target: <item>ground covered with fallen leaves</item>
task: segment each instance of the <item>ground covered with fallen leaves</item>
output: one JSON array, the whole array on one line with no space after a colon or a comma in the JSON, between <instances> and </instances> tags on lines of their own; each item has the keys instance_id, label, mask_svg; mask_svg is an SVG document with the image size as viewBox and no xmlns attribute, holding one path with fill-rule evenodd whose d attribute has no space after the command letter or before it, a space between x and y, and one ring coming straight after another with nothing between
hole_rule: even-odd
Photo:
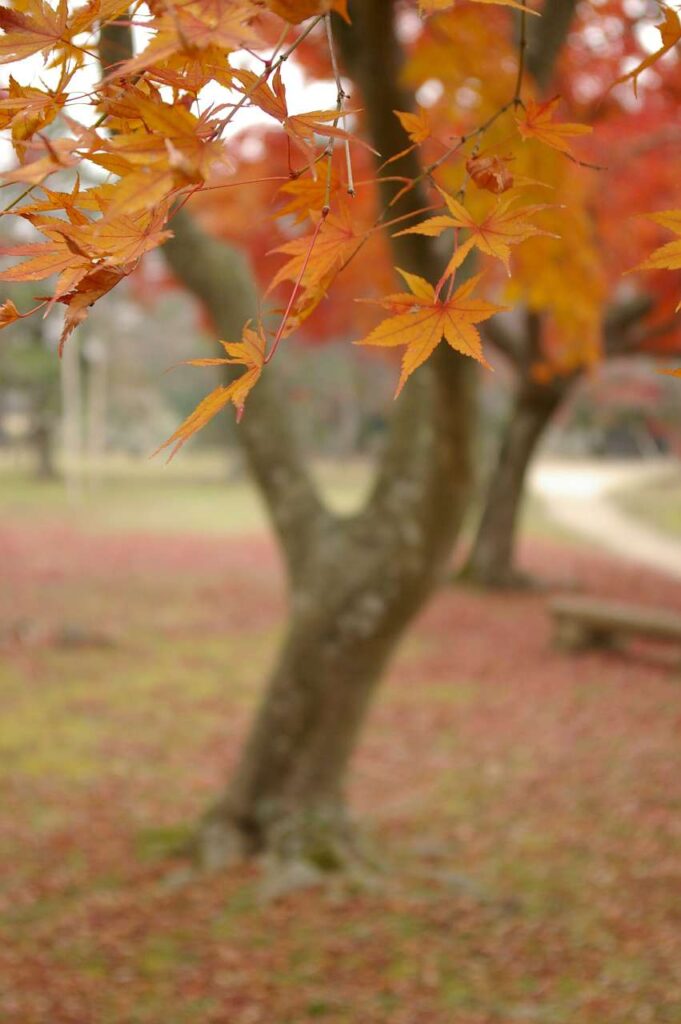
<instances>
[{"instance_id":1,"label":"ground covered with fallen leaves","mask_svg":"<svg viewBox=\"0 0 681 1024\"><path fill-rule=\"evenodd\" d=\"M0 1020L5 1024L420 1024L671 1024L681 1020L681 673L678 654L641 646L627 657L602 652L569 658L552 651L545 594L487 596L472 590L442 589L403 643L375 706L354 764L349 794L358 819L380 851L385 875L373 889L292 892L275 903L262 902L257 869L248 867L211 877L193 877L172 849L223 781L237 753L280 633L285 596L276 552L263 532L236 535L83 529L62 513L35 517L5 514L0 529L0 880ZM536 539L525 546L524 564L564 585L579 581L589 591L681 610L679 586L556 540Z\"/></svg>"}]
</instances>

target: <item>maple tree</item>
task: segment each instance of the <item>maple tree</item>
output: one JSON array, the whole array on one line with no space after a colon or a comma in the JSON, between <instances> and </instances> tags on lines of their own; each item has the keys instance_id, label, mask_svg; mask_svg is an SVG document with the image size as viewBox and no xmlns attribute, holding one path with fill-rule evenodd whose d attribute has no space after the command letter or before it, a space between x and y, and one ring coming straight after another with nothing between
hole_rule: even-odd
<instances>
[{"instance_id":1,"label":"maple tree","mask_svg":"<svg viewBox=\"0 0 681 1024\"><path fill-rule=\"evenodd\" d=\"M471 490L476 366L488 364L481 332L503 305L518 304L553 324L549 377L598 359L606 287L590 206L600 166L582 101L542 95L577 16L576 49L588 38L587 23L607 34L613 18L622 29L611 47L607 86L631 87L653 64L640 50L634 29L637 18L612 0L585 10L570 0L387 3L383 0L195 0L181 5L94 0L72 10L33 0L0 9L0 61L8 65L42 53L55 73L52 84L20 84L20 63L0 101L0 123L9 133L18 163L2 180L24 190L4 209L46 238L3 249L15 262L0 274L5 282L56 279L50 297L37 296L38 310L66 306L61 347L99 299L136 270L144 254L161 247L176 277L203 302L227 354L191 362L225 367L229 380L207 397L164 445L174 452L216 413L233 403L240 419L239 435L272 517L289 568L292 616L269 690L229 788L204 819L197 842L203 860L213 865L263 848L336 866L356 851L344 814L342 782L370 696L398 639L431 590L457 535ZM302 458L277 382L276 360L288 335L320 323L338 296L362 299L360 346L404 349L398 402L367 506L349 520L334 516L322 503ZM252 188L279 264L264 282L271 306L264 309L244 255L214 235ZM335 107L295 112L285 88L289 60L335 85ZM262 174L249 173L237 127L243 110L257 108L277 129L265 138ZM678 13L661 3L664 17L658 62L674 47ZM411 100L436 80L440 99L419 108ZM74 179L70 191L57 191L48 181L62 171ZM5 303L0 327L30 314ZM674 249L641 258L674 267ZM410 291L394 293L392 266L398 267ZM135 53L131 28L145 29L145 44ZM378 305L390 313L379 322L367 311ZM670 213L655 229L677 224ZM95 72L98 46L104 73Z\"/></svg>"},{"instance_id":2,"label":"maple tree","mask_svg":"<svg viewBox=\"0 0 681 1024\"><path fill-rule=\"evenodd\" d=\"M547 304L528 293L512 325L496 321L487 338L503 353L513 372L514 386L510 415L501 435L497 459L491 468L476 534L462 572L464 576L484 586L523 586L529 581L515 566L515 543L518 520L529 462L547 429L596 363L603 358L623 358L641 354L666 359L681 350L681 323L674 312L677 285L667 271L674 268L674 243L666 243L651 254L651 248L664 237L653 225L673 229L676 220L673 211L650 215L651 226L641 214L653 195L658 206L679 202L678 182L673 168L678 161L678 137L674 129L678 110L679 71L677 62L658 67L656 87L640 91L635 111L613 99L607 75L593 92L582 116L591 120L596 128L590 140L589 155L603 169L587 184L586 207L591 225L591 239L577 253L597 255L598 272L591 274L603 297L593 305L599 317L589 333L597 333L597 346L588 351L589 332L576 338L568 322L547 315ZM555 80L546 84L569 97L583 74L596 78L599 58L581 51L577 44L566 46ZM568 254L562 268L569 273L573 261ZM638 276L634 283L630 271L657 271Z\"/></svg>"}]
</instances>

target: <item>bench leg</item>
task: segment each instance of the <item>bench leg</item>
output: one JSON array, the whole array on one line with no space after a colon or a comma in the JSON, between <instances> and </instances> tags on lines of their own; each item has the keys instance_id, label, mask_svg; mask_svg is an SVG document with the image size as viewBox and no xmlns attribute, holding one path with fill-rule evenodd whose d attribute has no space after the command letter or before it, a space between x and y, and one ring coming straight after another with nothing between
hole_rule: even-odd
<instances>
[{"instance_id":1,"label":"bench leg","mask_svg":"<svg viewBox=\"0 0 681 1024\"><path fill-rule=\"evenodd\" d=\"M616 647L616 638L612 631L602 627L593 627L587 624L563 618L556 621L553 640L555 648L565 652L574 653L591 649L611 649Z\"/></svg>"}]
</instances>

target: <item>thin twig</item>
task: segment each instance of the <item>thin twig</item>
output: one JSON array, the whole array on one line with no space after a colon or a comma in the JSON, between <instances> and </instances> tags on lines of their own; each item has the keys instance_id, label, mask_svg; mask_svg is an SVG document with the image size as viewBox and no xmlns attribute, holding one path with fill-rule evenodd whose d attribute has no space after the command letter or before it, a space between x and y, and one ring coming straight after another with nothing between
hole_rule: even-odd
<instances>
[{"instance_id":1,"label":"thin twig","mask_svg":"<svg viewBox=\"0 0 681 1024\"><path fill-rule=\"evenodd\" d=\"M344 108L344 101L347 97L342 84L334 43L331 16L328 12L325 17L326 32L331 63L337 90L337 109L340 117ZM347 178L347 193L354 198L355 192L349 140L345 139L344 144ZM331 154L333 151L333 140L331 140Z\"/></svg>"},{"instance_id":2,"label":"thin twig","mask_svg":"<svg viewBox=\"0 0 681 1024\"><path fill-rule=\"evenodd\" d=\"M269 363L274 356L281 340L295 300L301 287L302 280L306 271L317 239L328 214L328 208L325 212L323 211L317 224L302 266L294 285L290 298L276 334L273 341L271 350L264 359L264 364Z\"/></svg>"},{"instance_id":3,"label":"thin twig","mask_svg":"<svg viewBox=\"0 0 681 1024\"><path fill-rule=\"evenodd\" d=\"M513 102L516 107L520 106L522 102L521 97L521 91L523 82L525 65L525 59L527 47L527 33L526 29L527 25L526 11L523 9L520 14L520 28L518 50L518 65L516 82L514 92Z\"/></svg>"}]
</instances>

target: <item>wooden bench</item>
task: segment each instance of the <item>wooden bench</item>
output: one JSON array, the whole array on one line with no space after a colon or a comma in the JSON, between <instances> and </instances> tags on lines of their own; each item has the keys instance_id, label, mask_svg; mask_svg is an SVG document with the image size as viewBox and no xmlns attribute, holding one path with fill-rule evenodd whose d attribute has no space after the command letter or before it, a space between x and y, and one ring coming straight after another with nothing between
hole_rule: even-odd
<instances>
[{"instance_id":1,"label":"wooden bench","mask_svg":"<svg viewBox=\"0 0 681 1024\"><path fill-rule=\"evenodd\" d=\"M554 596L549 605L554 623L554 645L560 649L567 651L580 651L592 648L616 647L623 638L633 635L668 642L681 643L681 616L666 610L639 606L574 595Z\"/></svg>"}]
</instances>

